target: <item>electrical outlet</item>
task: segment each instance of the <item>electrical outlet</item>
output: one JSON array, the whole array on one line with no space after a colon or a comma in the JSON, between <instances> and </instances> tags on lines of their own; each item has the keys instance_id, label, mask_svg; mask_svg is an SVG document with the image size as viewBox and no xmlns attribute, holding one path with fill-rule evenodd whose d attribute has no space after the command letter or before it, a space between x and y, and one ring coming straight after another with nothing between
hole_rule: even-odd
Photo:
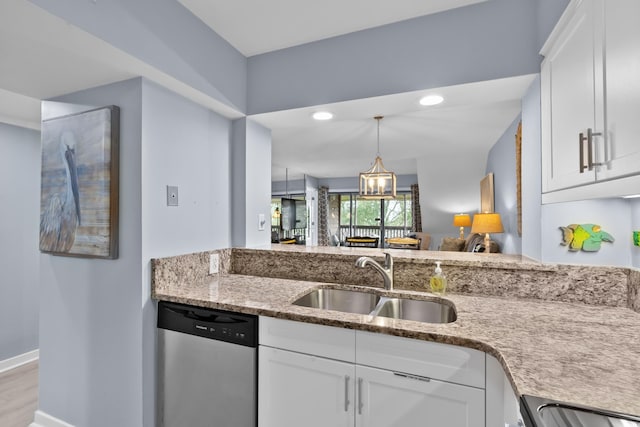
<instances>
[{"instance_id":1,"label":"electrical outlet","mask_svg":"<svg viewBox=\"0 0 640 427\"><path fill-rule=\"evenodd\" d=\"M178 187L176 186L167 186L167 206L178 206Z\"/></svg>"},{"instance_id":2,"label":"electrical outlet","mask_svg":"<svg viewBox=\"0 0 640 427\"><path fill-rule=\"evenodd\" d=\"M210 256L209 270L209 274L217 274L219 271L219 254L217 253L211 253Z\"/></svg>"},{"instance_id":3,"label":"electrical outlet","mask_svg":"<svg viewBox=\"0 0 640 427\"><path fill-rule=\"evenodd\" d=\"M265 228L266 221L265 216L264 214L258 214L258 229L259 231L263 231Z\"/></svg>"}]
</instances>

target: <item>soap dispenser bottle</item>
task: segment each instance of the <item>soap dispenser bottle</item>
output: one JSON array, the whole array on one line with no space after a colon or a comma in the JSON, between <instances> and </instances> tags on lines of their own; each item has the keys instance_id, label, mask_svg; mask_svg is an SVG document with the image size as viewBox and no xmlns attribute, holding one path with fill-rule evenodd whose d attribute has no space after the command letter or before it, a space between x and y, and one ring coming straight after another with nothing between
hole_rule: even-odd
<instances>
[{"instance_id":1,"label":"soap dispenser bottle","mask_svg":"<svg viewBox=\"0 0 640 427\"><path fill-rule=\"evenodd\" d=\"M444 295L446 291L447 284L447 280L440 267L441 261L436 261L436 267L433 275L430 279L430 287L432 292L439 295Z\"/></svg>"}]
</instances>

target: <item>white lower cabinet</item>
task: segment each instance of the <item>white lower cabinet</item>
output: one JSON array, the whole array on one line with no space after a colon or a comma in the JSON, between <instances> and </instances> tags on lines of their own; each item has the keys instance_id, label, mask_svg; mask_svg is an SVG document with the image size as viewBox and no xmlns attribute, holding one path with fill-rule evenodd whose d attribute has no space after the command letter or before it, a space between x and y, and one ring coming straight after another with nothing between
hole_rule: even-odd
<instances>
[{"instance_id":1,"label":"white lower cabinet","mask_svg":"<svg viewBox=\"0 0 640 427\"><path fill-rule=\"evenodd\" d=\"M354 420L354 394L355 368L354 364L263 346L259 346L259 384L258 415L259 427L325 427L329 426L342 427L352 427Z\"/></svg>"},{"instance_id":2,"label":"white lower cabinet","mask_svg":"<svg viewBox=\"0 0 640 427\"><path fill-rule=\"evenodd\" d=\"M394 426L413 427L435 426L460 427L484 427L484 390L396 372L356 365L356 393L357 397L355 425L359 427L390 427Z\"/></svg>"},{"instance_id":3,"label":"white lower cabinet","mask_svg":"<svg viewBox=\"0 0 640 427\"><path fill-rule=\"evenodd\" d=\"M476 350L430 342L263 317L260 322L258 419L260 427L297 427L301 426L414 427L440 426L453 427L493 427L485 423L485 354Z\"/></svg>"}]
</instances>

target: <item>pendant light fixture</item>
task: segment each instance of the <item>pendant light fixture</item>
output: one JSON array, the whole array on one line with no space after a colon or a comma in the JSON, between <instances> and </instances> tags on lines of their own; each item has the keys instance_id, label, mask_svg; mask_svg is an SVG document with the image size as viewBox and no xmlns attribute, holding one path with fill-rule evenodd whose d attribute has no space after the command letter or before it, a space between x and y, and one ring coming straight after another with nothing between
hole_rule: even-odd
<instances>
[{"instance_id":1,"label":"pendant light fixture","mask_svg":"<svg viewBox=\"0 0 640 427\"><path fill-rule=\"evenodd\" d=\"M377 154L372 168L365 172L359 173L359 196L366 199L395 199L396 195L396 174L385 169L380 156L380 122L383 116L375 116L374 118L377 122Z\"/></svg>"}]
</instances>

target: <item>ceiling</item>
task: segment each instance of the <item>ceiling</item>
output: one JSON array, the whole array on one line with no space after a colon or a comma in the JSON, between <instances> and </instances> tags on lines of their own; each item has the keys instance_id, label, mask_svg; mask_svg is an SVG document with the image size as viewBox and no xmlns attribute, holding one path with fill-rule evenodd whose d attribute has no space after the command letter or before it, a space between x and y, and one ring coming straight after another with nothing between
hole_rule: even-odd
<instances>
[{"instance_id":1,"label":"ceiling","mask_svg":"<svg viewBox=\"0 0 640 427\"><path fill-rule=\"evenodd\" d=\"M305 174L318 177L352 176L369 167L376 153L375 115L385 115L380 125L380 150L386 167L400 174L416 174L416 157L433 156L443 159L471 152L483 157L520 111L520 98L531 81L530 76L430 90L445 95L445 103L428 109L416 103L426 91L414 92L253 116L256 120L273 131L273 180L284 180L287 169L291 178ZM37 129L40 123L40 100L137 76L144 76L232 119L234 115L219 103L97 38L40 9L28 0L3 0L0 4L0 55L3 59L0 69L0 121ZM176 0L185 5L244 54L251 55L479 2L484 0L402 0L391 2L384 0L328 0L323 3L294 0L234 0ZM310 114L320 107L332 110L336 117L328 122L314 122Z\"/></svg>"},{"instance_id":2,"label":"ceiling","mask_svg":"<svg viewBox=\"0 0 640 427\"><path fill-rule=\"evenodd\" d=\"M353 177L372 166L377 148L376 114L385 116L380 123L380 153L386 168L398 174L416 174L416 158L429 157L453 164L459 157L472 155L484 162L488 152L520 112L522 97L533 80L534 74L516 77L393 95L256 115L250 117L272 131L272 181L301 178L304 174L319 178ZM446 98L442 104L430 107L419 106L420 97L429 94L438 94ZM316 121L311 117L314 111L331 111L335 116L331 121Z\"/></svg>"},{"instance_id":3,"label":"ceiling","mask_svg":"<svg viewBox=\"0 0 640 427\"><path fill-rule=\"evenodd\" d=\"M313 1L293 0L178 0L216 32L247 57L267 52L366 29L481 2L486 0L336 0Z\"/></svg>"}]
</instances>

